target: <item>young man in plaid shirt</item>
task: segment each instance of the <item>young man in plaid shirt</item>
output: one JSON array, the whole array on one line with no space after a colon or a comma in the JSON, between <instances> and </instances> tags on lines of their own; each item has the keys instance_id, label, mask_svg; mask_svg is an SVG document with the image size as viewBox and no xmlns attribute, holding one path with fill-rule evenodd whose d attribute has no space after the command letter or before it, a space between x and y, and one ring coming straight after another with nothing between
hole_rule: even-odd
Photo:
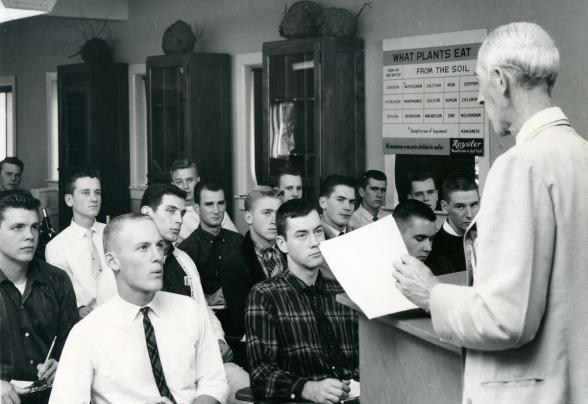
<instances>
[{"instance_id":1,"label":"young man in plaid shirt","mask_svg":"<svg viewBox=\"0 0 588 404\"><path fill-rule=\"evenodd\" d=\"M247 353L251 371L251 387L256 398L262 399L299 401L304 400L319 403L336 403L349 396L349 379L357 379L359 375L357 315L350 309L336 302L336 295L344 291L336 281L322 276L319 269L324 260L318 246L324 239L324 232L320 217L312 205L305 201L295 199L285 203L278 209L276 221L278 235L276 241L279 248L287 257L287 271L254 286L249 296L245 318L246 323Z\"/></svg>"}]
</instances>

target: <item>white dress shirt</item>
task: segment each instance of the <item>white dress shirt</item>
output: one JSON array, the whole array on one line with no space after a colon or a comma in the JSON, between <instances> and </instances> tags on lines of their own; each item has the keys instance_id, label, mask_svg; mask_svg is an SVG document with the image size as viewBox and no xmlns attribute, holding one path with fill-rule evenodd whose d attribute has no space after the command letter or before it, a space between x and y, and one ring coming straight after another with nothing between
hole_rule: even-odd
<instances>
[{"instance_id":1,"label":"white dress shirt","mask_svg":"<svg viewBox=\"0 0 588 404\"><path fill-rule=\"evenodd\" d=\"M143 404L160 396L154 377L146 344L141 307L130 303L117 296L93 311L71 330L62 353L50 399L51 404L87 404L91 400L93 404ZM217 341L214 337L209 319L202 307L187 297L165 292L157 292L154 298L148 305L150 309L149 317L153 326L162 367L168 387L178 404L191 403L197 396L210 395L223 404L227 400L228 388Z\"/></svg>"},{"instance_id":2,"label":"white dress shirt","mask_svg":"<svg viewBox=\"0 0 588 404\"><path fill-rule=\"evenodd\" d=\"M96 280L92 275L92 253L89 248L89 242L86 234L89 230L77 224L72 220L71 224L46 245L45 258L48 263L64 270L69 276L72 282L76 296L77 303L78 307L84 306L88 306L92 308L96 307ZM100 257L100 265L102 269L106 268L103 246L103 232L105 224L95 221L91 228L94 232L93 237L93 242L97 250Z\"/></svg>"},{"instance_id":3,"label":"white dress shirt","mask_svg":"<svg viewBox=\"0 0 588 404\"><path fill-rule=\"evenodd\" d=\"M200 218L198 214L195 210L193 206L186 207L186 212L183 218L183 223L179 233L177 241L175 243L176 245L180 243L190 235L193 231L197 229L200 224ZM229 214L225 212L221 227L231 231L238 232L236 227L229 216Z\"/></svg>"},{"instance_id":4,"label":"white dress shirt","mask_svg":"<svg viewBox=\"0 0 588 404\"><path fill-rule=\"evenodd\" d=\"M193 299L201 306L207 310L213 327L213 333L218 340L224 340L224 332L221 324L211 307L207 304L202 287L198 271L194 262L185 252L175 247L173 253L178 262L190 279L190 285ZM98 276L97 284L97 303L99 306L113 298L114 296L118 296L116 281L113 271L109 268L105 268Z\"/></svg>"},{"instance_id":5,"label":"white dress shirt","mask_svg":"<svg viewBox=\"0 0 588 404\"><path fill-rule=\"evenodd\" d=\"M373 215L364 208L362 204L355 211L352 215L348 224L349 231L354 230L374 222ZM380 208L376 216L378 220L390 214L391 213Z\"/></svg>"}]
</instances>

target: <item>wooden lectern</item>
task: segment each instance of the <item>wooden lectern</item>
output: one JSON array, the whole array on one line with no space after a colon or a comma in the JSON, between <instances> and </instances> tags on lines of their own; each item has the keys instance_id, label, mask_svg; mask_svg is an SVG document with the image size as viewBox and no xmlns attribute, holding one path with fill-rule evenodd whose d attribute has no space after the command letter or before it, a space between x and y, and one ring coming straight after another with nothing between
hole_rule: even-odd
<instances>
[{"instance_id":1,"label":"wooden lectern","mask_svg":"<svg viewBox=\"0 0 588 404\"><path fill-rule=\"evenodd\" d=\"M360 370L361 402L372 404L425 404L429 403L442 404L456 404L461 402L463 381L461 348L457 346L441 341L434 331L430 317L417 310L385 316L369 320L353 302L345 295L339 295L336 300L358 311L359 317Z\"/></svg>"}]
</instances>

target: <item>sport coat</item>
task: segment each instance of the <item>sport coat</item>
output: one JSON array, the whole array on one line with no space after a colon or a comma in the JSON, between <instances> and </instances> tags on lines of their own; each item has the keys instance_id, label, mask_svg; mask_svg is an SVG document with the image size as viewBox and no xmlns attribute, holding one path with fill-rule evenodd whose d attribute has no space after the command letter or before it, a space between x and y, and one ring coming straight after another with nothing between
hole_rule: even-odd
<instances>
[{"instance_id":1,"label":"sport coat","mask_svg":"<svg viewBox=\"0 0 588 404\"><path fill-rule=\"evenodd\" d=\"M463 403L482 404L510 403L525 404L578 404L588 402L588 295L588 143L573 130L559 108L552 108L540 112L524 125L516 140L517 144L496 160L489 173L476 220L465 233L464 246L472 287L439 284L432 289L430 304L434 328L441 338L467 347L464 375Z\"/></svg>"}]
</instances>

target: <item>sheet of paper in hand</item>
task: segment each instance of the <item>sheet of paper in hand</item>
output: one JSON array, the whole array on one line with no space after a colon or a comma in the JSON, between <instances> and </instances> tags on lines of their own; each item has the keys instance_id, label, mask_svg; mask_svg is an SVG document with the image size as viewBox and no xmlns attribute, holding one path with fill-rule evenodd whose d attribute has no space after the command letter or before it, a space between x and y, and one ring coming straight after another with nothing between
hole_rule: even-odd
<instances>
[{"instance_id":1,"label":"sheet of paper in hand","mask_svg":"<svg viewBox=\"0 0 588 404\"><path fill-rule=\"evenodd\" d=\"M352 301L359 306L365 315L370 319L384 315L417 308L414 304L407 299L396 287L396 282L391 274L393 270L392 263L407 251L396 223L391 215L382 219L341 236L322 242L319 247L331 270Z\"/></svg>"}]
</instances>

